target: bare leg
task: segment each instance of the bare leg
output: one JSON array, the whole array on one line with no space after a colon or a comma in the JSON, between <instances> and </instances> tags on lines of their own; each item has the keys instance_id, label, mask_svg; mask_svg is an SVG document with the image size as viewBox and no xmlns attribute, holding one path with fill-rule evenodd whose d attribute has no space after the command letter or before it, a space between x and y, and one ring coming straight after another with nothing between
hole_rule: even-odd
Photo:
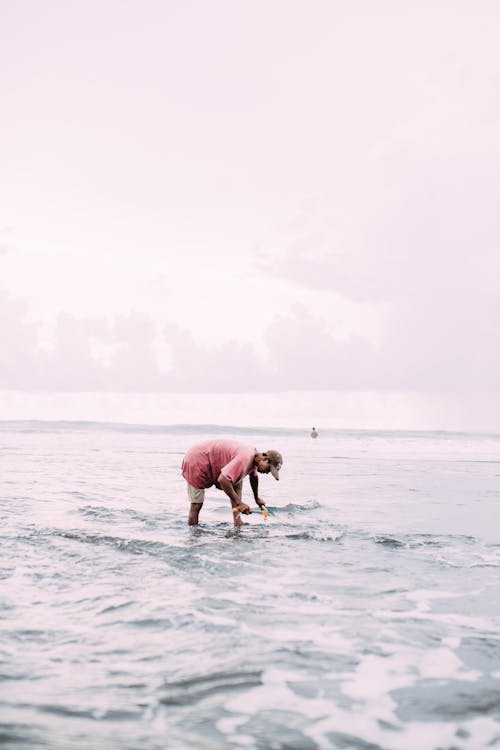
<instances>
[{"instance_id":1,"label":"bare leg","mask_svg":"<svg viewBox=\"0 0 500 750\"><path fill-rule=\"evenodd\" d=\"M203 504L201 503L191 503L188 518L188 525L197 525L198 523L199 514Z\"/></svg>"},{"instance_id":2,"label":"bare leg","mask_svg":"<svg viewBox=\"0 0 500 750\"><path fill-rule=\"evenodd\" d=\"M242 497L243 481L241 480L238 484L233 487L240 501ZM241 517L240 513L233 513L234 525L237 526L245 525Z\"/></svg>"}]
</instances>

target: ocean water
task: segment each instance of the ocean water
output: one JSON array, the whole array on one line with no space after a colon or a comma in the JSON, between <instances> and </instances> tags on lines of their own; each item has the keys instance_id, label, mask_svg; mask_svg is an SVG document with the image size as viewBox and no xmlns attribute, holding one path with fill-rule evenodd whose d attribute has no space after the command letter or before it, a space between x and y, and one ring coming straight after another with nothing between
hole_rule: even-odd
<instances>
[{"instance_id":1,"label":"ocean water","mask_svg":"<svg viewBox=\"0 0 500 750\"><path fill-rule=\"evenodd\" d=\"M324 431L314 442L307 431L210 427L146 427L92 423L0 422L1 467L0 498L0 746L10 749L45 748L52 750L224 750L229 747L256 750L480 750L500 746L500 436L467 434ZM233 528L229 503L220 491L209 489L198 527L187 527L187 498L179 467L185 451L198 440L223 435L250 442L259 449L278 448L285 456L281 482L260 476L261 497L278 510L272 519L254 513L243 528ZM250 502L248 481L243 496Z\"/></svg>"}]
</instances>

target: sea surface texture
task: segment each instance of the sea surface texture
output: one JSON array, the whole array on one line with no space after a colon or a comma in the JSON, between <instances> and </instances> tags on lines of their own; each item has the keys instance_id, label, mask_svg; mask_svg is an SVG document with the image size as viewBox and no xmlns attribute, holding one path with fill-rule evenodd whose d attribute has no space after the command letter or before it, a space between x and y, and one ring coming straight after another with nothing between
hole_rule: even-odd
<instances>
[{"instance_id":1,"label":"sea surface texture","mask_svg":"<svg viewBox=\"0 0 500 750\"><path fill-rule=\"evenodd\" d=\"M500 437L443 433L322 432L315 441L304 431L202 427L143 427L105 424L0 422L0 746L9 750L198 750L246 749L251 750L483 750L500 746ZM285 458L279 483L269 476L260 477L261 496L277 513L267 520L255 513L244 528L234 529L228 499L214 488L209 489L198 527L187 527L187 496L180 469L183 454L192 444L210 437L233 437L262 449L277 448ZM243 499L252 502L248 481Z\"/></svg>"}]
</instances>

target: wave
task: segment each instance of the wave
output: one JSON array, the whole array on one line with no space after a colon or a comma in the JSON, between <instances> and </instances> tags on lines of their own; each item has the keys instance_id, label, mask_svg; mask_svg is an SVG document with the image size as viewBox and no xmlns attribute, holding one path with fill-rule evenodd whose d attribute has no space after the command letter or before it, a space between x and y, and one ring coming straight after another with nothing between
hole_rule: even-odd
<instances>
[{"instance_id":1,"label":"wave","mask_svg":"<svg viewBox=\"0 0 500 750\"><path fill-rule=\"evenodd\" d=\"M450 720L458 719L462 721L467 718L486 715L497 716L500 703L500 691L497 681L491 678L485 678L479 683L470 683L460 680L447 680L444 686L441 680L428 680L423 684L391 691L398 704L397 715L403 719L429 721L446 718Z\"/></svg>"},{"instance_id":2,"label":"wave","mask_svg":"<svg viewBox=\"0 0 500 750\"><path fill-rule=\"evenodd\" d=\"M389 550L402 551L427 557L431 561L442 566L461 569L484 568L500 568L500 551L491 545L485 545L482 539L467 535L454 534L446 535L418 534L377 534L370 536L371 541Z\"/></svg>"},{"instance_id":3,"label":"wave","mask_svg":"<svg viewBox=\"0 0 500 750\"><path fill-rule=\"evenodd\" d=\"M262 685L262 670L220 673L202 676L195 676L187 679L166 683L161 690L163 694L158 701L164 705L190 705L212 695L223 692L243 690Z\"/></svg>"},{"instance_id":4,"label":"wave","mask_svg":"<svg viewBox=\"0 0 500 750\"><path fill-rule=\"evenodd\" d=\"M453 534L451 535L436 535L424 533L425 534L401 534L400 536L389 534L377 534L372 537L373 541L377 544L389 547L400 548L402 547L412 549L422 547L431 547L442 548L447 546L451 543L470 544L476 543L478 541L474 536Z\"/></svg>"},{"instance_id":5,"label":"wave","mask_svg":"<svg viewBox=\"0 0 500 750\"><path fill-rule=\"evenodd\" d=\"M344 535L344 532L334 532L330 533L319 530L304 530L295 532L287 533L283 535L286 539L292 539L301 540L301 539L319 542L337 542L343 539Z\"/></svg>"},{"instance_id":6,"label":"wave","mask_svg":"<svg viewBox=\"0 0 500 750\"><path fill-rule=\"evenodd\" d=\"M123 538L110 535L104 535L92 534L79 531L53 530L49 533L49 536L55 536L87 544L103 545L128 552L137 555L145 554L153 556L160 556L166 553L171 554L177 549L171 545L163 542L146 540L146 539Z\"/></svg>"},{"instance_id":7,"label":"wave","mask_svg":"<svg viewBox=\"0 0 500 750\"><path fill-rule=\"evenodd\" d=\"M58 704L43 704L37 706L37 710L43 713L54 714L63 717L75 718L92 719L119 721L131 720L139 718L142 713L141 709L135 710L113 709L88 709L66 706Z\"/></svg>"},{"instance_id":8,"label":"wave","mask_svg":"<svg viewBox=\"0 0 500 750\"><path fill-rule=\"evenodd\" d=\"M211 424L187 424L155 425L113 422L81 421L60 420L56 421L24 420L4 421L0 420L0 432L41 433L80 432L103 431L125 433L163 434L222 435L232 434L251 435L258 433L273 435L295 435L299 436L304 435L304 428L294 428L250 426L242 426Z\"/></svg>"},{"instance_id":9,"label":"wave","mask_svg":"<svg viewBox=\"0 0 500 750\"><path fill-rule=\"evenodd\" d=\"M283 506L269 506L269 509L276 512L276 514L287 513L291 515L298 513L304 513L321 508L323 506L318 502L313 502L308 505L303 505L295 503L289 503Z\"/></svg>"},{"instance_id":10,"label":"wave","mask_svg":"<svg viewBox=\"0 0 500 750\"><path fill-rule=\"evenodd\" d=\"M50 433L102 431L130 433L163 434L194 434L221 435L230 434L251 435L257 434L284 436L304 436L305 431L309 435L309 427L267 427L256 425L241 426L206 423L200 424L173 424L158 425L139 423L114 422L83 420L0 420L0 432L37 433ZM364 438L375 437L405 439L412 440L434 438L451 441L462 438L476 437L500 440L500 433L492 432L469 432L434 430L408 430L322 428L321 435L329 436Z\"/></svg>"}]
</instances>

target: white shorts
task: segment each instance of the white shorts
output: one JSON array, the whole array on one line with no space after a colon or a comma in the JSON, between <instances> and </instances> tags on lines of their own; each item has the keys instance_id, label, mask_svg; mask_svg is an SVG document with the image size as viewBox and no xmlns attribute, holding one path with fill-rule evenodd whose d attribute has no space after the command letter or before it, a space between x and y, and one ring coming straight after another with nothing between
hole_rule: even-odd
<instances>
[{"instance_id":1,"label":"white shorts","mask_svg":"<svg viewBox=\"0 0 500 750\"><path fill-rule=\"evenodd\" d=\"M205 495L205 490L203 489L196 488L188 483L187 484L188 495L190 503L203 504Z\"/></svg>"}]
</instances>

